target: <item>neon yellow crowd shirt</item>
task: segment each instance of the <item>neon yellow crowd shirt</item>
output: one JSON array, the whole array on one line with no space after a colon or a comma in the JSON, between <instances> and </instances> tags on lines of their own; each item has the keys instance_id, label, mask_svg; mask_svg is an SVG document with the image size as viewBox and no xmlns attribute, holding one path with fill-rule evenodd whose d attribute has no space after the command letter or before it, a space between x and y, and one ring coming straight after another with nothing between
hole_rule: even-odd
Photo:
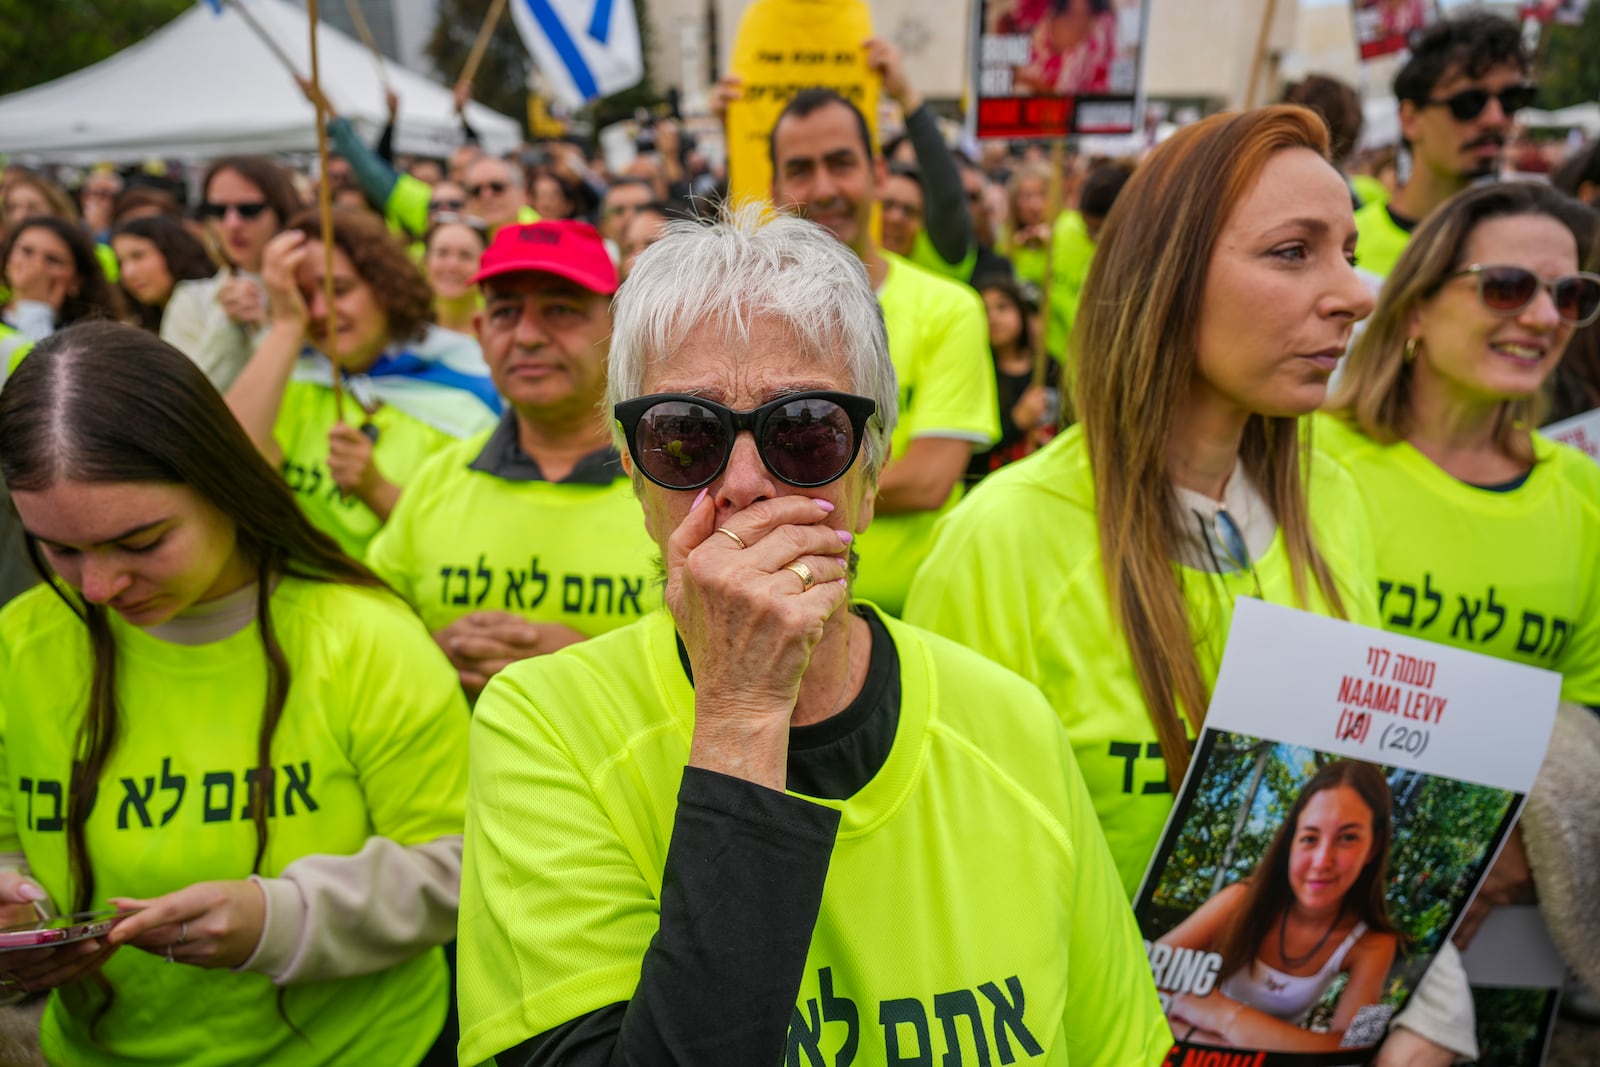
<instances>
[{"instance_id":1,"label":"neon yellow crowd shirt","mask_svg":"<svg viewBox=\"0 0 1600 1067\"><path fill-rule=\"evenodd\" d=\"M1055 358L1065 361L1071 333L1084 287L1096 248L1081 214L1076 211L1064 211L1053 225L1050 256L1052 261L1050 286L1046 298L1046 350Z\"/></svg>"},{"instance_id":2,"label":"neon yellow crowd shirt","mask_svg":"<svg viewBox=\"0 0 1600 1067\"><path fill-rule=\"evenodd\" d=\"M1348 470L1364 495L1377 546L1377 592L1383 628L1562 673L1564 700L1600 705L1600 467L1577 450L1534 434L1535 465L1522 487L1501 493L1459 482L1406 442L1381 445L1330 414L1317 417L1317 439Z\"/></svg>"},{"instance_id":3,"label":"neon yellow crowd shirt","mask_svg":"<svg viewBox=\"0 0 1600 1067\"><path fill-rule=\"evenodd\" d=\"M890 268L878 295L885 319L890 353L898 383L899 419L892 437L891 462L904 455L914 438L926 436L969 440L979 451L999 440L998 404L992 358L988 346L987 317L980 298L971 288L932 274L891 253L884 252ZM892 614L899 614L915 570L929 548L936 519L960 500L962 489L959 479L940 510L877 517L855 543L861 560L854 592Z\"/></svg>"},{"instance_id":4,"label":"neon yellow crowd shirt","mask_svg":"<svg viewBox=\"0 0 1600 1067\"><path fill-rule=\"evenodd\" d=\"M1129 897L1135 892L1158 842L1173 801L1165 764L1121 628L1114 620L1101 561L1090 460L1081 427L1071 427L1037 453L992 475L945 521L908 598L906 619L963 643L1037 684L1064 723ZM1371 625L1376 623L1373 552L1359 497L1340 468L1318 455L1309 476L1314 537L1335 578L1348 618ZM1173 564L1187 599L1196 652L1207 686L1215 681L1237 597L1255 593L1250 573L1212 574ZM1267 601L1296 604L1282 531L1254 565ZM1308 576L1313 611L1330 614Z\"/></svg>"},{"instance_id":5,"label":"neon yellow crowd shirt","mask_svg":"<svg viewBox=\"0 0 1600 1067\"><path fill-rule=\"evenodd\" d=\"M488 432L452 445L426 463L408 485L390 519L371 544L367 563L417 608L429 630L436 631L474 611L507 611L537 622L561 623L590 637L641 618L661 603L656 561L660 553L645 529L641 507L621 473L606 485L515 481L470 468L490 436Z\"/></svg>"},{"instance_id":6,"label":"neon yellow crowd shirt","mask_svg":"<svg viewBox=\"0 0 1600 1067\"><path fill-rule=\"evenodd\" d=\"M900 661L902 700L893 748L877 774L848 801L815 801L843 810L798 1000L797 1017L817 1014L817 1002L854 1009L854 1024L825 1025L815 1041L829 1063L853 1041L855 1065L889 1063L887 1030L923 1034L922 1062L986 1062L974 1045L974 1032L1031 1052L1030 1064L1155 1065L1171 1046L1140 943L1064 736L1034 687L950 643L885 618ZM633 997L645 951L659 926L661 886L693 724L694 694L678 656L672 619L666 611L550 657L516 663L495 678L477 706L472 731L472 777L459 939L460 1062L474 1064L581 1015ZM999 1018L997 996L1018 1011Z\"/></svg>"},{"instance_id":7,"label":"neon yellow crowd shirt","mask_svg":"<svg viewBox=\"0 0 1600 1067\"><path fill-rule=\"evenodd\" d=\"M377 515L356 497L342 494L328 467L329 433L338 419L332 389L314 382L294 380L287 384L273 434L283 453L279 469L308 519L339 542L346 553L357 559L363 558L370 541L381 525ZM386 479L404 488L425 460L457 439L387 404L365 418L378 429L378 437L374 447L374 462ZM345 403L347 420L358 418L359 412L347 396ZM484 425L492 425L495 416L486 406L483 410Z\"/></svg>"},{"instance_id":8,"label":"neon yellow crowd shirt","mask_svg":"<svg viewBox=\"0 0 1600 1067\"><path fill-rule=\"evenodd\" d=\"M293 672L286 706L271 746L275 777L263 877L272 877L301 856L355 854L373 835L414 846L463 831L468 715L454 672L406 606L386 592L284 578L272 596L274 630ZM266 695L267 667L257 625L203 646L166 643L111 615L118 652L120 729L85 830L97 886L92 907L103 910L109 897L153 898L199 882L248 878L258 845L249 807L257 780L257 737ZM416 1063L442 1028L450 989L442 954L435 949L377 974L285 986L283 1009L304 1040L278 1016L278 990L266 975L170 964L156 954L125 946L103 966L116 998L91 1039L88 1020L98 998L72 1012L59 992L52 994L42 1022L41 1047L55 1065L173 1064L196 1066ZM0 850L20 852L57 907L68 911L74 898L66 843L67 793L79 725L86 712L93 663L83 625L50 588L40 585L0 611L0 724L5 788L0 793Z\"/></svg>"},{"instance_id":9,"label":"neon yellow crowd shirt","mask_svg":"<svg viewBox=\"0 0 1600 1067\"><path fill-rule=\"evenodd\" d=\"M1389 212L1386 201L1375 200L1366 203L1353 213L1358 232L1358 260L1361 268L1381 277L1388 277L1411 238L1411 234L1395 223Z\"/></svg>"}]
</instances>

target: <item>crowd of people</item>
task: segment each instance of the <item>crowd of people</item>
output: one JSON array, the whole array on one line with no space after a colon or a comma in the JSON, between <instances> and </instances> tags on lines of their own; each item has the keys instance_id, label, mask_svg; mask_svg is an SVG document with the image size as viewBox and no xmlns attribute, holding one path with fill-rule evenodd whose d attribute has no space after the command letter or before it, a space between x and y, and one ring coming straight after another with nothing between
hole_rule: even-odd
<instances>
[{"instance_id":1,"label":"crowd of people","mask_svg":"<svg viewBox=\"0 0 1600 1067\"><path fill-rule=\"evenodd\" d=\"M859 109L831 89L799 90L770 130L772 213L717 200L722 178L672 120L623 174L562 140L504 158L482 152L470 127L449 159L402 159L331 115L332 159L313 179L263 155L211 160L192 204L141 175L94 169L71 196L42 172L8 166L0 193L0 676L0 919L115 911L110 929L71 944L0 953L0 991L44 1005L37 1042L48 1063L580 1065L935 1062L1162 1063L1176 1037L1233 1047L1338 1049L1354 1007L1311 1034L1304 1016L1338 977L1372 1001L1405 946L1378 898L1392 831L1387 784L1369 766L1335 762L1305 788L1261 866L1167 936L1173 946L1233 946L1220 992L1162 1010L1131 909L1204 720L1238 595L1533 663L1563 675L1552 777L1600 757L1600 467L1536 428L1600 405L1600 150L1587 145L1540 180L1505 180L1504 150L1535 73L1515 23L1471 13L1422 32L1395 81L1406 164L1358 160L1360 99L1332 78L1306 78L1277 105L1195 121L1138 158L1067 160L1035 144L952 151L891 44L867 49L904 129L879 150ZM1594 790L1530 806L1461 927L1465 943L1490 909L1581 884L1593 854L1552 828L1600 825ZM1378 1063L1440 1065L1475 1056L1473 1007L1458 955L1447 945L1393 1023ZM1566 624L1566 640L1536 643L1394 611L1383 591L1426 582L1448 599L1482 594ZM1342 846L1292 861L1338 869L1309 890L1284 871L1311 824L1355 825ZM1600 939L1582 925L1555 933L1579 983L1600 984Z\"/></svg>"}]
</instances>

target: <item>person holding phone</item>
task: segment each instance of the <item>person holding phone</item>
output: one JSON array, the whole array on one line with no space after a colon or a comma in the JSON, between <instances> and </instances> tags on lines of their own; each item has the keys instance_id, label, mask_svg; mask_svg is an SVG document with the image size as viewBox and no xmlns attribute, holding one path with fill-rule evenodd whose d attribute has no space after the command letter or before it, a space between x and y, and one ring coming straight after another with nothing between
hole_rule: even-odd
<instances>
[{"instance_id":1,"label":"person holding phone","mask_svg":"<svg viewBox=\"0 0 1600 1067\"><path fill-rule=\"evenodd\" d=\"M0 953L0 987L50 994L39 1034L46 1059L57 1064L418 1064L442 1031L450 994L440 946L454 935L466 770L467 710L452 669L417 618L365 568L309 523L198 368L171 347L135 327L88 323L53 335L31 353L0 394L0 470L11 489L42 584L0 610L0 902L15 922L48 901L57 912L130 911L107 934L61 947Z\"/></svg>"}]
</instances>

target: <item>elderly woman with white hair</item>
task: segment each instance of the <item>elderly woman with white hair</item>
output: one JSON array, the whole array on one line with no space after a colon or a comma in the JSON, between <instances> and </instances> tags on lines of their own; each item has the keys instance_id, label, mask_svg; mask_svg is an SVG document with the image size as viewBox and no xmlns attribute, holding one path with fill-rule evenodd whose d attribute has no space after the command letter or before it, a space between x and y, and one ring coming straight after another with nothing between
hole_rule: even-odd
<instances>
[{"instance_id":1,"label":"elderly woman with white hair","mask_svg":"<svg viewBox=\"0 0 1600 1067\"><path fill-rule=\"evenodd\" d=\"M476 706L460 931L461 1062L511 1065L869 1063L904 1062L1011 1062L1019 1053L1044 1064L1157 1064L1171 1046L1139 940L1064 732L1034 687L965 650L850 600L849 543L867 527L895 413L895 382L880 314L861 262L812 222L745 212L711 228L681 222L642 256L616 300L608 385L620 445L666 569L665 608L629 627L500 673Z\"/></svg>"}]
</instances>

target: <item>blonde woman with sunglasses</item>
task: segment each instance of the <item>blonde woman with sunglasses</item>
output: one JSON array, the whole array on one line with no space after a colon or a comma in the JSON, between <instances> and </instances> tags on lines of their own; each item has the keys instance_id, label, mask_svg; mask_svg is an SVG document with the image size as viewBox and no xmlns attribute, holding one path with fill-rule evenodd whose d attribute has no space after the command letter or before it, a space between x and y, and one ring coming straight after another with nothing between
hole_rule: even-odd
<instances>
[{"instance_id":1,"label":"blonde woman with sunglasses","mask_svg":"<svg viewBox=\"0 0 1600 1067\"><path fill-rule=\"evenodd\" d=\"M1317 436L1349 470L1365 495L1377 543L1380 611L1384 628L1560 672L1565 700L1544 770L1523 818L1457 935L1458 944L1469 938L1492 906L1531 898L1534 880L1556 944L1592 988L1600 984L1599 954L1585 923L1564 921L1563 908L1593 895L1572 889L1592 866L1592 827L1600 824L1600 802L1592 785L1593 760L1600 749L1600 723L1579 705L1600 706L1600 469L1585 455L1533 432L1542 420L1542 394L1576 330L1600 318L1600 276L1578 269L1595 251L1596 218L1593 210L1540 183L1503 183L1463 192L1445 203L1420 227L1391 275L1326 414L1318 418ZM1577 789L1559 789L1561 781L1585 783Z\"/></svg>"},{"instance_id":2,"label":"blonde woman with sunglasses","mask_svg":"<svg viewBox=\"0 0 1600 1067\"><path fill-rule=\"evenodd\" d=\"M1600 317L1600 276L1578 269L1595 231L1594 211L1541 183L1502 183L1457 194L1425 222L1402 255L1317 429L1318 439L1351 470L1367 499L1377 541L1380 608L1385 628L1561 672L1567 699L1600 706L1600 468L1579 452L1540 437L1541 394L1576 329Z\"/></svg>"},{"instance_id":3,"label":"blonde woman with sunglasses","mask_svg":"<svg viewBox=\"0 0 1600 1067\"><path fill-rule=\"evenodd\" d=\"M1301 421L1324 402L1330 376L1373 300L1353 269L1356 234L1347 187L1328 159L1327 128L1309 109L1281 106L1210 117L1175 133L1140 165L1110 211L1085 287L1071 347L1077 423L1035 454L992 475L942 523L937 542L913 582L904 617L984 653L1038 685L1063 720L1128 894L1133 895L1159 840L1206 713L1237 597L1248 596L1375 625L1375 555L1356 488L1331 460L1311 452ZM1282 1047L1305 1037L1296 1025L1253 1011L1235 1019L1250 1047ZM1396 1055L1411 1035L1384 1052L1387 1063L1449 1063L1450 1052L1428 1048ZM1312 945L1291 940L1284 953L1302 956ZM1472 1046L1469 1001L1465 1045Z\"/></svg>"}]
</instances>

